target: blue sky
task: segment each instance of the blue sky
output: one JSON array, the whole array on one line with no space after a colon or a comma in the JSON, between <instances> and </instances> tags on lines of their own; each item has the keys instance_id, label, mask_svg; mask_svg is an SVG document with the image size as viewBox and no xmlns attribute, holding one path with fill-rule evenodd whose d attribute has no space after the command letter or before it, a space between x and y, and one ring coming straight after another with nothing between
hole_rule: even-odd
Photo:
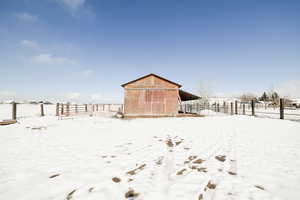
<instances>
[{"instance_id":1,"label":"blue sky","mask_svg":"<svg viewBox=\"0 0 300 200\"><path fill-rule=\"evenodd\" d=\"M183 85L183 88L194 93L198 93L200 82L210 86L215 94L234 94L246 92L254 92L259 93L272 87L290 87L300 87L300 1L296 0L193 0L187 1L177 0L32 0L0 0L0 100L13 97L20 99L42 99L80 101L121 102L123 97L121 84L149 73L155 73Z\"/></svg>"}]
</instances>

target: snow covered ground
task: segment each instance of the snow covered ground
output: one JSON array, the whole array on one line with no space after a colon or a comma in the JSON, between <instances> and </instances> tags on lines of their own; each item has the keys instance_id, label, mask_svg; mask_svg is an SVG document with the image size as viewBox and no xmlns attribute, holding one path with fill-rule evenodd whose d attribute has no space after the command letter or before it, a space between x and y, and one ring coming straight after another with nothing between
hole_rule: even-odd
<instances>
[{"instance_id":1,"label":"snow covered ground","mask_svg":"<svg viewBox=\"0 0 300 200\"><path fill-rule=\"evenodd\" d=\"M40 116L41 112L40 107L40 105L28 104L18 104L17 107L17 117L20 118L26 118L31 117ZM0 121L2 120L11 119L12 117L12 105L10 104L0 104ZM44 105L44 114L47 116L54 116L56 111L56 105Z\"/></svg>"},{"instance_id":2,"label":"snow covered ground","mask_svg":"<svg viewBox=\"0 0 300 200\"><path fill-rule=\"evenodd\" d=\"M0 199L23 200L79 200L119 200L123 199L146 200L179 200L234 199L238 200L249 199L275 199L296 200L300 199L300 123L283 120L257 118L245 116L215 116L199 118L179 118L133 119L128 120L116 119L108 116L80 117L73 117L60 120L55 116L21 118L18 124L0 127Z\"/></svg>"}]
</instances>

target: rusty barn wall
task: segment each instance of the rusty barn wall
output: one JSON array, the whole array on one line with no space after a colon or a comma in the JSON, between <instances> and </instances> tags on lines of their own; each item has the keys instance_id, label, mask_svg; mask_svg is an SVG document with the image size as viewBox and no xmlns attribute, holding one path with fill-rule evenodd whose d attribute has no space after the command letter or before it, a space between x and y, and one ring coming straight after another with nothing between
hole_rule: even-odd
<instances>
[{"instance_id":1,"label":"rusty barn wall","mask_svg":"<svg viewBox=\"0 0 300 200\"><path fill-rule=\"evenodd\" d=\"M178 115L178 98L179 94L178 90L178 86L158 78L154 76L150 76L145 78L129 84L125 86L124 105L124 114L129 116L130 115L134 116L143 115Z\"/></svg>"}]
</instances>

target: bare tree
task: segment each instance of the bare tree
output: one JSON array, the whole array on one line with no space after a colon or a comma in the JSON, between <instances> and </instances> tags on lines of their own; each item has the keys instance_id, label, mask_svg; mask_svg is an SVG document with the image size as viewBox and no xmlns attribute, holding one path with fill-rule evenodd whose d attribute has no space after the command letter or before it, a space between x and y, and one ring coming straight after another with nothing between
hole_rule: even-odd
<instances>
[{"instance_id":1,"label":"bare tree","mask_svg":"<svg viewBox=\"0 0 300 200\"><path fill-rule=\"evenodd\" d=\"M214 84L210 82L206 81L200 81L198 85L198 92L201 97L203 101L208 101L208 98L212 96L214 93Z\"/></svg>"},{"instance_id":2,"label":"bare tree","mask_svg":"<svg viewBox=\"0 0 300 200\"><path fill-rule=\"evenodd\" d=\"M240 97L240 100L244 102L249 102L254 99L255 100L257 100L257 98L255 94L249 93L244 93L246 94L242 94Z\"/></svg>"}]
</instances>

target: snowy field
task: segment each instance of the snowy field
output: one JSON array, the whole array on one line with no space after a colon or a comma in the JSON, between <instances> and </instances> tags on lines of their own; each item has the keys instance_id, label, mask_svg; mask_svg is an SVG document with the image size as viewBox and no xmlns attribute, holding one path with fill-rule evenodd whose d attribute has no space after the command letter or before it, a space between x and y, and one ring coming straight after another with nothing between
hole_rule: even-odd
<instances>
[{"instance_id":1,"label":"snowy field","mask_svg":"<svg viewBox=\"0 0 300 200\"><path fill-rule=\"evenodd\" d=\"M123 199L146 200L176 200L237 199L277 199L296 200L300 199L300 123L283 120L267 119L242 116L214 116L199 118L171 118L122 120L106 116L84 117L76 117L60 120L52 115L45 117L30 117L20 119L18 124L0 127L0 199L23 200L77 200L118 200Z\"/></svg>"}]
</instances>

